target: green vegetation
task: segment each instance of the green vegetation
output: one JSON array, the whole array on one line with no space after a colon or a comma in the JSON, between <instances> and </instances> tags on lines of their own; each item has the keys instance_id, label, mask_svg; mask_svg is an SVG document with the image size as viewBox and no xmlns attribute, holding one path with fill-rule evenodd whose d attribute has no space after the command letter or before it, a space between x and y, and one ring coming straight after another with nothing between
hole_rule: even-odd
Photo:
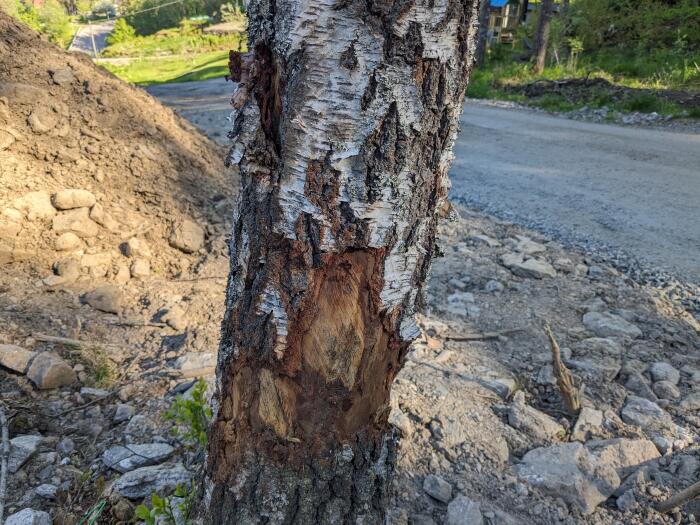
<instances>
[{"instance_id":1,"label":"green vegetation","mask_svg":"<svg viewBox=\"0 0 700 525\"><path fill-rule=\"evenodd\" d=\"M556 13L552 21L546 67L540 75L535 74L527 58L530 52L527 44L533 41L535 17L530 17L529 23L519 25L513 45L491 44L485 66L473 72L467 95L476 98L491 98L511 100L536 106L552 111L568 111L585 105L592 108L606 107L621 112L654 112L664 115L676 115L685 109L691 117L698 113L698 108L681 106L670 91L700 92L700 4L695 0L639 0L574 0L566 11ZM551 83L547 91L545 80L554 81L570 80L570 86ZM577 88L573 80L586 79L586 83ZM539 89L531 89L538 81L541 85Z\"/></svg>"},{"instance_id":2,"label":"green vegetation","mask_svg":"<svg viewBox=\"0 0 700 525\"><path fill-rule=\"evenodd\" d=\"M74 33L74 26L63 5L56 0L46 0L39 8L34 8L30 3L26 3L20 0L0 0L0 9L23 22L36 31L46 34L50 41L64 48L69 45Z\"/></svg>"},{"instance_id":3,"label":"green vegetation","mask_svg":"<svg viewBox=\"0 0 700 525\"><path fill-rule=\"evenodd\" d=\"M135 518L143 522L147 525L154 525L157 523L163 525L174 525L183 521L177 519L177 514L183 517L185 523L189 523L188 518L194 505L194 497L196 493L196 489L193 482L187 491L182 485L178 485L172 497L161 497L154 493L151 496L151 506L150 508L143 504L138 505L135 510ZM174 498L178 498L181 501L176 502Z\"/></svg>"},{"instance_id":4,"label":"green vegetation","mask_svg":"<svg viewBox=\"0 0 700 525\"><path fill-rule=\"evenodd\" d=\"M174 433L182 439L188 446L193 448L200 447L205 447L207 442L207 430L210 418L212 417L212 411L207 402L206 395L207 385L205 381L201 379L194 386L191 400L181 396L177 397L165 415L166 419L174 421L177 425L174 429Z\"/></svg>"},{"instance_id":5,"label":"green vegetation","mask_svg":"<svg viewBox=\"0 0 700 525\"><path fill-rule=\"evenodd\" d=\"M240 14L244 11L245 5L241 0L235 0L233 4L227 3L222 0L182 0L176 3L159 0L131 0L125 4L126 8L124 11L128 24L135 28L137 34L144 36L153 34L163 29L177 27L181 21L197 17L220 20L221 9L225 5L224 12L234 12Z\"/></svg>"},{"instance_id":6,"label":"green vegetation","mask_svg":"<svg viewBox=\"0 0 700 525\"><path fill-rule=\"evenodd\" d=\"M133 59L125 64L118 64L103 62L100 65L125 81L140 85L145 85L172 82L183 82L224 77L228 72L228 52L224 51L185 56L155 57L140 59Z\"/></svg>"}]
</instances>

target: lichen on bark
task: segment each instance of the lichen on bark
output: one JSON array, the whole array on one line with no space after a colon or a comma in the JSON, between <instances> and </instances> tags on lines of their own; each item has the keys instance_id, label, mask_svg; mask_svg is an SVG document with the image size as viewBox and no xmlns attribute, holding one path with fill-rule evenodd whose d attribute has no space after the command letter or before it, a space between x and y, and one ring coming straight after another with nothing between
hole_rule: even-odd
<instances>
[{"instance_id":1,"label":"lichen on bark","mask_svg":"<svg viewBox=\"0 0 700 525\"><path fill-rule=\"evenodd\" d=\"M403 364L411 340L419 333L413 315L420 306L435 245L438 212L449 188L447 173L473 54L478 12L475 0L320 0L253 0L248 7L250 54L231 56L231 78L239 83L233 98L230 163L239 166L242 184L231 242L231 264L218 365L215 416L208 450L205 513L207 523L380 523L383 517L396 444L387 422L391 383Z\"/></svg>"}]
</instances>

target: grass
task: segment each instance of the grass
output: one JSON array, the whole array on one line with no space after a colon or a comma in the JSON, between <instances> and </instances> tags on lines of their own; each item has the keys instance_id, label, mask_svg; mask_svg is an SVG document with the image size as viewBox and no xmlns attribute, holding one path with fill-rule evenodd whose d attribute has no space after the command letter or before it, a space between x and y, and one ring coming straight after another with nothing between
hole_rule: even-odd
<instances>
[{"instance_id":1,"label":"grass","mask_svg":"<svg viewBox=\"0 0 700 525\"><path fill-rule=\"evenodd\" d=\"M533 74L531 64L511 60L509 51L497 48L485 68L474 69L466 95L473 98L510 100L556 112L564 112L587 106L591 108L604 108L625 113L632 112L657 113L663 115L677 115L684 109L677 104L653 93L648 90L677 90L695 92L700 90L700 57L682 59L659 52L646 55L636 55L630 52L605 50L585 57L574 67L551 65L539 75ZM613 85L628 88L624 93L617 89L601 87L586 88L573 97L558 93L549 93L535 97L527 97L520 92L520 88L537 80L557 80L582 77L603 79ZM692 108L688 111L690 118L698 118L699 109ZM641 90L637 94L630 90Z\"/></svg>"},{"instance_id":2,"label":"grass","mask_svg":"<svg viewBox=\"0 0 700 525\"><path fill-rule=\"evenodd\" d=\"M185 56L171 56L136 58L131 60L128 64L115 64L107 62L98 63L103 67L125 81L139 85L146 85L173 82L183 82L224 77L228 72L228 51L217 51Z\"/></svg>"}]
</instances>

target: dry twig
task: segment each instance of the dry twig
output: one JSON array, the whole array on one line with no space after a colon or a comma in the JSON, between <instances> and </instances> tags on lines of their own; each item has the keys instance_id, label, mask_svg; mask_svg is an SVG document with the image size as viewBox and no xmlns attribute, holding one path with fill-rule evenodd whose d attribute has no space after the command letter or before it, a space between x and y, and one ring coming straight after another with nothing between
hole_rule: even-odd
<instances>
[{"instance_id":1,"label":"dry twig","mask_svg":"<svg viewBox=\"0 0 700 525\"><path fill-rule=\"evenodd\" d=\"M521 328L514 328L516 329L511 329L494 332L489 332L477 333L458 335L449 335L445 337L446 340L457 341L474 341L496 339L500 337L505 335L524 330Z\"/></svg>"},{"instance_id":2,"label":"dry twig","mask_svg":"<svg viewBox=\"0 0 700 525\"><path fill-rule=\"evenodd\" d=\"M657 511L661 513L667 513L676 508L681 506L695 498L700 496L700 480L692 485L673 496L662 502L657 507Z\"/></svg>"},{"instance_id":3,"label":"dry twig","mask_svg":"<svg viewBox=\"0 0 700 525\"><path fill-rule=\"evenodd\" d=\"M557 384L561 392L568 410L572 414L578 414L581 409L580 393L575 383L571 373L562 361L561 356L560 348L549 326L545 324L545 331L549 339L551 347L554 373L557 379Z\"/></svg>"}]
</instances>

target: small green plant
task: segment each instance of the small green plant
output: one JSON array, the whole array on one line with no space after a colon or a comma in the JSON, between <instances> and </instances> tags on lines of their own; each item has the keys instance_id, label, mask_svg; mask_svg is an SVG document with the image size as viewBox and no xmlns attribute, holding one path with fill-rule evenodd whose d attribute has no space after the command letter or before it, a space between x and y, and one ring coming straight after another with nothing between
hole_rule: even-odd
<instances>
[{"instance_id":1,"label":"small green plant","mask_svg":"<svg viewBox=\"0 0 700 525\"><path fill-rule=\"evenodd\" d=\"M151 508L142 503L136 507L135 512L134 521L141 521L148 525L154 525L157 523L165 525L174 525L183 521L176 518L180 517L183 518L185 524L189 523L188 518L193 506L195 491L194 483L191 484L188 491L184 486L178 484L172 496L166 497L160 497L156 493L152 493L151 498Z\"/></svg>"},{"instance_id":2,"label":"small green plant","mask_svg":"<svg viewBox=\"0 0 700 525\"><path fill-rule=\"evenodd\" d=\"M192 397L188 399L181 395L177 397L165 415L166 419L174 421L177 426L173 429L173 433L182 438L187 445L193 448L198 446L202 447L206 446L207 440L207 431L210 420L212 416L212 411L207 402L206 396L207 384L202 378L196 384L192 392Z\"/></svg>"}]
</instances>

